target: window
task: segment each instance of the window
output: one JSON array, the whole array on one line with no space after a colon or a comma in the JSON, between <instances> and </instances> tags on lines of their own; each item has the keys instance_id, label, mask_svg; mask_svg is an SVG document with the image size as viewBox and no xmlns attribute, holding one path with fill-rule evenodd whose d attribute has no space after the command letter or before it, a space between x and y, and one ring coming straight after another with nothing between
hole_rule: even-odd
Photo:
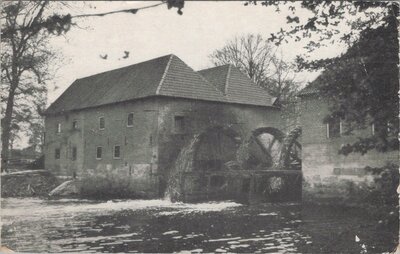
<instances>
[{"instance_id":1,"label":"window","mask_svg":"<svg viewBox=\"0 0 400 254\"><path fill-rule=\"evenodd\" d=\"M371 125L371 134L374 135L375 135L375 125L373 122Z\"/></svg>"},{"instance_id":2,"label":"window","mask_svg":"<svg viewBox=\"0 0 400 254\"><path fill-rule=\"evenodd\" d=\"M104 117L99 117L99 129L101 130L105 129L105 121Z\"/></svg>"},{"instance_id":3,"label":"window","mask_svg":"<svg viewBox=\"0 0 400 254\"><path fill-rule=\"evenodd\" d=\"M75 119L72 123L72 129L76 130L77 128L78 130L78 121L76 120Z\"/></svg>"},{"instance_id":4,"label":"window","mask_svg":"<svg viewBox=\"0 0 400 254\"><path fill-rule=\"evenodd\" d=\"M60 148L56 148L55 151L55 159L60 159Z\"/></svg>"},{"instance_id":5,"label":"window","mask_svg":"<svg viewBox=\"0 0 400 254\"><path fill-rule=\"evenodd\" d=\"M342 127L341 129L341 127L340 118L331 118L326 125L327 131L327 138L331 138L340 137Z\"/></svg>"},{"instance_id":6,"label":"window","mask_svg":"<svg viewBox=\"0 0 400 254\"><path fill-rule=\"evenodd\" d=\"M57 123L56 132L57 133L61 133L61 123Z\"/></svg>"},{"instance_id":7,"label":"window","mask_svg":"<svg viewBox=\"0 0 400 254\"><path fill-rule=\"evenodd\" d=\"M128 127L132 127L133 125L133 113L129 113L128 116L127 121L127 125Z\"/></svg>"},{"instance_id":8,"label":"window","mask_svg":"<svg viewBox=\"0 0 400 254\"><path fill-rule=\"evenodd\" d=\"M102 159L102 147L97 147L96 150L96 159Z\"/></svg>"},{"instance_id":9,"label":"window","mask_svg":"<svg viewBox=\"0 0 400 254\"><path fill-rule=\"evenodd\" d=\"M119 159L120 157L120 146L114 146L113 154L113 158L115 159Z\"/></svg>"},{"instance_id":10,"label":"window","mask_svg":"<svg viewBox=\"0 0 400 254\"><path fill-rule=\"evenodd\" d=\"M185 128L185 126L184 117L182 116L175 116L174 121L174 128L176 133L183 133Z\"/></svg>"},{"instance_id":11,"label":"window","mask_svg":"<svg viewBox=\"0 0 400 254\"><path fill-rule=\"evenodd\" d=\"M77 147L73 147L72 150L72 159L74 162L77 158Z\"/></svg>"}]
</instances>

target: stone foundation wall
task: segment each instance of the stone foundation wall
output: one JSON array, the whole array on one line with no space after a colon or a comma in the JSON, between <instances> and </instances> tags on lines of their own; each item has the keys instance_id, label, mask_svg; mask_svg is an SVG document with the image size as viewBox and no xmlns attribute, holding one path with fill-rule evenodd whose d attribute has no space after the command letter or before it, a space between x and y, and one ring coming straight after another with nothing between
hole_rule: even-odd
<instances>
[{"instance_id":1,"label":"stone foundation wall","mask_svg":"<svg viewBox=\"0 0 400 254\"><path fill-rule=\"evenodd\" d=\"M192 202L208 200L224 200L229 199L247 203L274 202L300 201L302 197L302 175L301 171L285 170L264 170L260 171L238 170L232 170L228 171L200 172L186 172L181 175L181 185L183 196L183 201L188 202Z\"/></svg>"}]
</instances>

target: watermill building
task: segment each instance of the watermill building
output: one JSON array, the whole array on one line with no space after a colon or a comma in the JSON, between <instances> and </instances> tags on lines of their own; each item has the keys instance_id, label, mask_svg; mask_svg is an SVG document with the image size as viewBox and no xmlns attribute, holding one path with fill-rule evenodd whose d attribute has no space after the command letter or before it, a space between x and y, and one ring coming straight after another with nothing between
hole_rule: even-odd
<instances>
[{"instance_id":1,"label":"watermill building","mask_svg":"<svg viewBox=\"0 0 400 254\"><path fill-rule=\"evenodd\" d=\"M168 176L182 151L193 143L189 156L192 170L208 170L239 167L237 161L242 146L252 147L252 136L267 133L271 136L279 136L282 126L279 108L275 104L275 99L255 84L237 68L230 65L220 66L196 72L175 55L166 55L158 58L76 80L45 112L45 167L60 176L80 176L113 172L131 178L138 190L145 192L152 196L162 196L166 188ZM242 160L255 168L271 167L275 159L271 147L255 148L251 156ZM217 178L207 180L209 184L223 185ZM270 160L264 158L263 152L270 153Z\"/></svg>"}]
</instances>

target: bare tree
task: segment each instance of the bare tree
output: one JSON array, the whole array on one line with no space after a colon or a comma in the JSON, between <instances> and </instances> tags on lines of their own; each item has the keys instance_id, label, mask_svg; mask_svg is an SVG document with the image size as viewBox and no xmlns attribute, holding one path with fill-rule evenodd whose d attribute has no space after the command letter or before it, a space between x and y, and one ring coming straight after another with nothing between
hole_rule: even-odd
<instances>
[{"instance_id":1,"label":"bare tree","mask_svg":"<svg viewBox=\"0 0 400 254\"><path fill-rule=\"evenodd\" d=\"M283 60L283 54L277 54L277 48L274 46L260 35L249 34L241 37L237 37L230 41L221 49L216 50L209 56L211 61L215 65L232 64L240 69L245 73L257 84L261 87L265 88L271 95L276 97L283 103L293 98L298 90L299 85L295 80L295 74L293 65Z\"/></svg>"},{"instance_id":2,"label":"bare tree","mask_svg":"<svg viewBox=\"0 0 400 254\"><path fill-rule=\"evenodd\" d=\"M245 36L237 37L230 41L221 49L216 50L209 56L212 63L217 66L227 64L232 64L243 71L257 84L261 84L269 75L269 68L272 62L273 56L273 48L263 39L261 35L256 35L250 34Z\"/></svg>"},{"instance_id":3,"label":"bare tree","mask_svg":"<svg viewBox=\"0 0 400 254\"><path fill-rule=\"evenodd\" d=\"M45 107L47 92L47 82L53 77L54 71L54 60L56 60L56 53L49 49L49 41L50 35L47 30L38 28L37 24L43 22L46 10L50 7L49 1L16 1L14 2L3 2L1 11L2 31L6 31L1 38L1 48L2 46L1 59L2 66L1 73L1 88L2 92L1 96L2 116L1 124L2 128L2 170L6 169L6 163L10 153L10 148L12 141L16 139L17 133L23 129L22 125L27 125L26 130L30 130L31 127L41 120L39 113ZM69 27L62 28L67 31ZM53 5L60 3L51 3Z\"/></svg>"},{"instance_id":4,"label":"bare tree","mask_svg":"<svg viewBox=\"0 0 400 254\"><path fill-rule=\"evenodd\" d=\"M281 52L278 56L277 52L271 59L270 71L271 75L261 82L260 85L261 86L268 90L270 94L278 98L281 103L285 103L293 100L297 93L299 89L300 83L296 81L296 77L295 68L294 64L289 63L283 59L283 55Z\"/></svg>"},{"instance_id":5,"label":"bare tree","mask_svg":"<svg viewBox=\"0 0 400 254\"><path fill-rule=\"evenodd\" d=\"M6 169L6 164L10 149L10 140L16 140L17 131L21 130L20 123L24 122L30 124L29 133L36 136L29 141L39 140L38 133L42 120L39 115L41 110L45 107L47 87L46 83L54 74L53 65L56 54L49 47L48 41L51 35L60 35L69 31L73 24L72 20L88 17L101 17L118 13L136 14L140 10L146 9L166 4L168 8L178 8L178 14L182 14L181 10L184 6L184 0L167 0L159 3L137 8L91 14L83 14L74 16L70 14L58 14L54 12L70 5L64 2L53 2L48 0L36 1L20 1L2 1L0 18L1 24L1 45L2 49L1 58L2 67L1 72L1 95L2 117L1 123L2 131L2 170Z\"/></svg>"}]
</instances>

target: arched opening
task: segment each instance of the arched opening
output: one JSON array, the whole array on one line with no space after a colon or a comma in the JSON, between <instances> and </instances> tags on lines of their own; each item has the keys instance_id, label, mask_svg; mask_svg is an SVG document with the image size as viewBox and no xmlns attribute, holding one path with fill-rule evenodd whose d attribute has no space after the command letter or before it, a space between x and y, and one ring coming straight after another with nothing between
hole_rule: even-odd
<instances>
[{"instance_id":1,"label":"arched opening","mask_svg":"<svg viewBox=\"0 0 400 254\"><path fill-rule=\"evenodd\" d=\"M194 154L194 170L201 171L210 171L221 170L228 165L236 162L237 150L240 144L241 140L240 136L236 132L229 128L221 127L213 127L208 129L199 136L199 140L196 146Z\"/></svg>"},{"instance_id":2,"label":"arched opening","mask_svg":"<svg viewBox=\"0 0 400 254\"><path fill-rule=\"evenodd\" d=\"M248 154L247 159L245 163L245 168L252 169L263 170L278 166L280 162L282 149L283 133L277 129L269 127L262 127L264 128L259 128L253 131L251 136L248 142Z\"/></svg>"}]
</instances>

